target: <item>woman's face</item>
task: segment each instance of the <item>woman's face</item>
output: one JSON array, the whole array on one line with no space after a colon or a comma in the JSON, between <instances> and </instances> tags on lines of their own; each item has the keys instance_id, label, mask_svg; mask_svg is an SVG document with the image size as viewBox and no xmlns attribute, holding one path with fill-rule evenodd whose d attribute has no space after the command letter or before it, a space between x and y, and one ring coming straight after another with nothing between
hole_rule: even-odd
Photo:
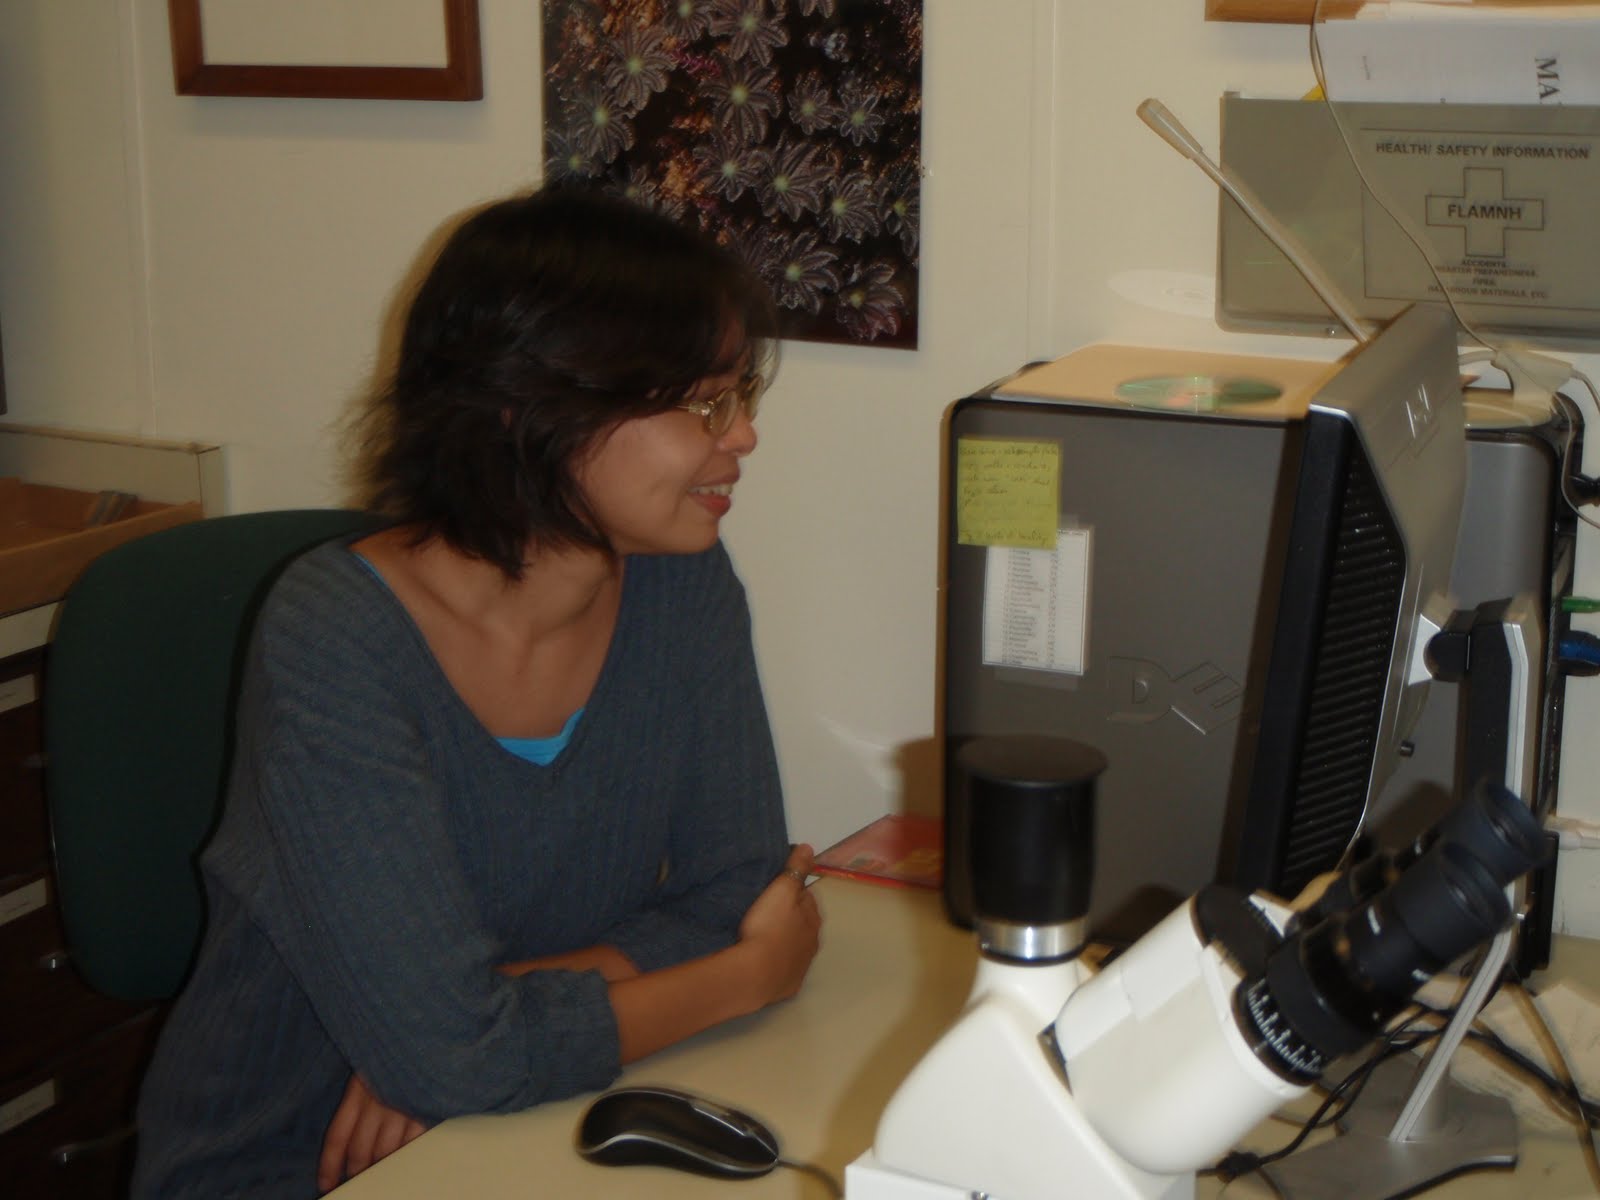
<instances>
[{"instance_id":1,"label":"woman's face","mask_svg":"<svg viewBox=\"0 0 1600 1200\"><path fill-rule=\"evenodd\" d=\"M623 422L599 441L577 470L577 480L597 524L619 554L650 553L696 553L710 548L718 538L719 522L731 508L742 459L755 448L758 435L741 407L731 427L721 436L713 436L697 413L676 409ZM687 399L708 399L741 381L740 368L702 379Z\"/></svg>"}]
</instances>

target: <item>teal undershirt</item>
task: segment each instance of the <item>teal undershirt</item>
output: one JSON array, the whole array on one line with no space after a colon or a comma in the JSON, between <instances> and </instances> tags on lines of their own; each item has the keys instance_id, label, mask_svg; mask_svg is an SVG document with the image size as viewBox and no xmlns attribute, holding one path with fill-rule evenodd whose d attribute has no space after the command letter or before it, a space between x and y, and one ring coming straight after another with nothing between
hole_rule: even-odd
<instances>
[{"instance_id":1,"label":"teal undershirt","mask_svg":"<svg viewBox=\"0 0 1600 1200\"><path fill-rule=\"evenodd\" d=\"M542 738L513 738L501 737L496 739L501 746L512 754L538 765L547 765L554 761L570 741L578 722L584 711L581 707L571 715L561 731L554 736Z\"/></svg>"},{"instance_id":2,"label":"teal undershirt","mask_svg":"<svg viewBox=\"0 0 1600 1200\"><path fill-rule=\"evenodd\" d=\"M556 759L569 743L584 709L580 708L569 717L561 731L555 735L543 738L517 738L501 737L495 738L501 747L517 757L541 766L548 765ZM357 552L351 551L372 575L387 587L387 581L368 559Z\"/></svg>"}]
</instances>

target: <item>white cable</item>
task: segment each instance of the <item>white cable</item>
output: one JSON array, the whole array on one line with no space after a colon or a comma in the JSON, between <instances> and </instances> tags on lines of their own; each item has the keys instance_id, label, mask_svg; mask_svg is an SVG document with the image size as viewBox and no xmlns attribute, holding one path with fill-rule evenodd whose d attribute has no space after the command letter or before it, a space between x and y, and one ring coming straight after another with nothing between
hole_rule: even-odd
<instances>
[{"instance_id":1,"label":"white cable","mask_svg":"<svg viewBox=\"0 0 1600 1200\"><path fill-rule=\"evenodd\" d=\"M1573 378L1580 380L1590 393L1595 420L1590 427L1600 429L1600 394L1593 383L1570 363L1517 344L1492 341L1466 319L1438 272L1428 247L1407 218L1380 192L1366 173L1328 87L1322 61L1318 30L1322 20L1323 0L1314 0L1308 31L1311 64L1323 100L1351 164L1367 194L1371 196L1418 251L1444 299L1464 331L1490 350L1489 362L1508 376L1515 402L1552 406L1567 400L1577 410L1577 403L1557 389ZM1584 414L1578 410L1570 425L1562 457L1560 489L1563 500L1579 519L1599 530L1600 522L1583 511L1584 506L1571 494L1572 452L1579 428L1584 425ZM1461 362L1482 361L1478 351L1469 351L1462 354Z\"/></svg>"},{"instance_id":2,"label":"white cable","mask_svg":"<svg viewBox=\"0 0 1600 1200\"><path fill-rule=\"evenodd\" d=\"M1566 392L1557 392L1554 397L1559 405L1570 406L1571 412L1567 415L1568 431L1562 448L1558 476L1560 493L1563 499L1579 519L1600 530L1600 522L1583 511L1585 506L1571 493L1571 481L1581 465L1573 462L1574 451L1579 434L1585 427L1584 417L1577 403ZM1600 400L1595 394L1590 380L1580 372L1574 372L1575 376L1589 388L1591 397Z\"/></svg>"},{"instance_id":3,"label":"white cable","mask_svg":"<svg viewBox=\"0 0 1600 1200\"><path fill-rule=\"evenodd\" d=\"M1479 333L1461 312L1449 289L1439 275L1424 241L1407 220L1374 185L1362 166L1349 133L1340 117L1327 85L1317 30L1322 21L1323 0L1314 0L1309 26L1309 47L1311 64L1323 101L1346 151L1346 155L1366 193L1372 197L1418 251L1439 289L1440 294L1465 332L1480 343L1493 349L1495 344Z\"/></svg>"},{"instance_id":4,"label":"white cable","mask_svg":"<svg viewBox=\"0 0 1600 1200\"><path fill-rule=\"evenodd\" d=\"M1544 821L1544 827L1558 836L1561 849L1590 848L1600 848L1600 824L1553 814Z\"/></svg>"},{"instance_id":5,"label":"white cable","mask_svg":"<svg viewBox=\"0 0 1600 1200\"><path fill-rule=\"evenodd\" d=\"M1595 390L1595 380L1573 367L1573 378L1580 382L1589 396L1589 407L1592 413L1579 413L1573 424L1584 429L1600 429L1600 393ZM1600 529L1600 523L1585 515L1573 501L1566 490L1566 483L1573 475L1573 463L1571 459L1573 444L1578 438L1578 430L1574 429L1566 441L1566 452L1562 457L1562 495L1578 516ZM1578 400L1562 392L1562 398L1576 409L1579 405ZM1582 462L1577 463L1578 470L1582 470Z\"/></svg>"},{"instance_id":6,"label":"white cable","mask_svg":"<svg viewBox=\"0 0 1600 1200\"><path fill-rule=\"evenodd\" d=\"M1329 90L1323 67L1318 31L1324 0L1314 0L1308 28L1311 64L1327 110L1361 184L1418 251L1445 301L1465 332L1489 349L1487 354L1470 350L1460 356L1461 363L1487 360L1509 377L1514 402L1540 401L1547 408L1558 403L1558 388L1580 374L1570 363L1519 346L1497 343L1482 335L1464 315L1437 270L1423 240L1367 176ZM1457 1011L1432 1053L1388 1137L1398 1143L1409 1139L1434 1088L1482 1006L1509 952L1511 933L1509 929L1495 936ZM1568 488L1570 453L1582 418L1580 413L1571 423L1562 469L1561 486L1563 497L1581 519L1600 526L1580 511ZM1558 831L1558 837L1573 836L1584 846L1586 834ZM1586 378L1582 380L1600 407L1600 395Z\"/></svg>"},{"instance_id":7,"label":"white cable","mask_svg":"<svg viewBox=\"0 0 1600 1200\"><path fill-rule=\"evenodd\" d=\"M1600 392L1597 392L1595 383L1582 371L1574 368L1572 372L1573 377L1577 379L1584 385L1589 397L1588 406L1593 411L1585 416L1585 424L1600 429Z\"/></svg>"}]
</instances>

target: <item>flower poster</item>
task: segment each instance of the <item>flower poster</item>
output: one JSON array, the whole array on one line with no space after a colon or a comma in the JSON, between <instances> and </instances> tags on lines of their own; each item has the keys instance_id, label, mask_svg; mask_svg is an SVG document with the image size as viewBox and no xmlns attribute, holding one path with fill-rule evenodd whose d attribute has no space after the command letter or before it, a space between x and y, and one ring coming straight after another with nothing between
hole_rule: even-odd
<instances>
[{"instance_id":1,"label":"flower poster","mask_svg":"<svg viewBox=\"0 0 1600 1200\"><path fill-rule=\"evenodd\" d=\"M547 179L584 182L618 191L704 229L749 260L772 287L784 319L784 337L909 348L917 343L921 159L922 0L543 0L545 169Z\"/></svg>"}]
</instances>

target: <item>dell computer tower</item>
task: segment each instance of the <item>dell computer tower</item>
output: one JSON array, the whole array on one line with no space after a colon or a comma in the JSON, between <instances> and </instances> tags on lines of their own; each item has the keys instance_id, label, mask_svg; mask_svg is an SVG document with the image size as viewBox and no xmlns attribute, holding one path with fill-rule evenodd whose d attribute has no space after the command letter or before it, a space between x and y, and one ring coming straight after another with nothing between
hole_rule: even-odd
<instances>
[{"instance_id":1,"label":"dell computer tower","mask_svg":"<svg viewBox=\"0 0 1600 1200\"><path fill-rule=\"evenodd\" d=\"M946 899L954 920L970 922L970 891L965 884L962 797L954 769L956 749L971 737L1021 732L1065 737L1095 746L1110 762L1098 788L1090 929L1111 941L1135 938L1199 886L1240 876L1240 827L1259 730L1261 698L1277 597L1289 554L1287 530L1305 412L1339 364L1094 345L1055 362L1033 367L952 406L947 418L947 504L941 570L940 736L945 747ZM1468 401L1466 497L1449 587L1460 608L1500 598L1528 597L1547 626L1553 578L1571 558L1556 513L1558 457L1546 415L1526 416L1505 405ZM1411 737L1410 754L1378 795L1362 828L1368 836L1427 827L1446 807L1456 787L1458 688L1435 682ZM984 468L1021 482L986 509L977 496L982 521L1024 521L1030 470L1043 479L1031 448L1048 446L1059 542L1043 557L970 536L957 514L961 455L981 443ZM1533 668L1540 727L1531 733L1545 760L1556 733L1542 639L1535 639ZM1548 760L1531 772L1535 789L1551 786Z\"/></svg>"}]
</instances>

